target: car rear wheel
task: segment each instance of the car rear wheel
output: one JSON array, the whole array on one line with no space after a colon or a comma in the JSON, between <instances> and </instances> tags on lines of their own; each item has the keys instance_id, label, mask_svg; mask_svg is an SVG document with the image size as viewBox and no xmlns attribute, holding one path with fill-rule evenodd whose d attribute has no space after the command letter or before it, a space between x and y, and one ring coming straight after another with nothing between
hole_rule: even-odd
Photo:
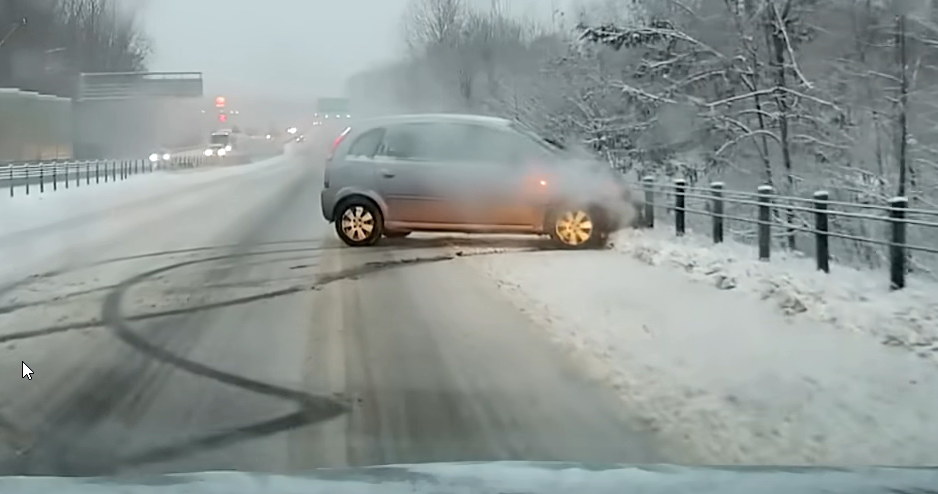
<instances>
[{"instance_id":1,"label":"car rear wheel","mask_svg":"<svg viewBox=\"0 0 938 494\"><path fill-rule=\"evenodd\" d=\"M354 198L344 202L337 208L336 231L341 240L348 245L353 247L370 246L376 244L383 235L383 216L375 204L365 199Z\"/></svg>"},{"instance_id":2,"label":"car rear wheel","mask_svg":"<svg viewBox=\"0 0 938 494\"><path fill-rule=\"evenodd\" d=\"M593 248L601 245L607 234L602 226L602 222L597 213L589 208L571 207L558 209L551 215L548 225L552 240L560 247L571 249Z\"/></svg>"}]
</instances>

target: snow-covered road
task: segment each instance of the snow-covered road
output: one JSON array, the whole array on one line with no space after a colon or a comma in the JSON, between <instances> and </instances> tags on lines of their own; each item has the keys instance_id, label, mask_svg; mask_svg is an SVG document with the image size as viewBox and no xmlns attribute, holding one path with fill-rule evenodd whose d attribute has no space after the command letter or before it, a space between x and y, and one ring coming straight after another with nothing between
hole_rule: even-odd
<instances>
[{"instance_id":1,"label":"snow-covered road","mask_svg":"<svg viewBox=\"0 0 938 494\"><path fill-rule=\"evenodd\" d=\"M539 238L416 235L369 249L345 249L318 212L320 171L315 160L290 155L248 166L144 175L116 184L0 202L0 464L0 472L69 474L224 469L295 472L315 467L434 461L525 459L615 462L846 464L933 464L938 462L938 427L931 418L938 405L938 375L934 347L938 331L938 291L923 283L893 294L883 289L883 276L837 269L830 277L814 273L806 260L748 261L751 250L730 244L715 249L690 237L680 240L655 232L623 232L613 250L594 252L531 251L545 245ZM36 372L31 382L19 378L21 360Z\"/></svg>"},{"instance_id":2,"label":"snow-covered road","mask_svg":"<svg viewBox=\"0 0 938 494\"><path fill-rule=\"evenodd\" d=\"M323 174L314 161L290 157L227 170L200 170L124 183L112 188L0 204L20 219L0 235L0 389L0 473L77 474L230 469L294 473L317 467L437 461L529 459L601 462L683 461L654 434L646 433L610 388L593 379L508 301L490 280L453 253L457 250L521 250L537 242L530 239L471 239L419 236L368 249L345 249L321 217L317 197ZM20 379L21 360L35 372L32 380Z\"/></svg>"}]
</instances>

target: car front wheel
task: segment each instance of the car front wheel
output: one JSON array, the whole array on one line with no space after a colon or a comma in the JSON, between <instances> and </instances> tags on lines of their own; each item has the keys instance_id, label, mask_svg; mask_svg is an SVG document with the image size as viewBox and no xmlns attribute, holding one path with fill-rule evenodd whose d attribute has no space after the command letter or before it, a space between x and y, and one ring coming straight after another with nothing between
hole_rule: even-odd
<instances>
[{"instance_id":1,"label":"car front wheel","mask_svg":"<svg viewBox=\"0 0 938 494\"><path fill-rule=\"evenodd\" d=\"M342 203L338 209L335 224L337 233L341 240L348 245L353 247L370 246L376 244L383 235L383 217L377 206L369 200L355 198Z\"/></svg>"},{"instance_id":2,"label":"car front wheel","mask_svg":"<svg viewBox=\"0 0 938 494\"><path fill-rule=\"evenodd\" d=\"M573 207L571 208L560 208L551 215L548 224L550 236L557 245L564 248L573 249L593 248L601 245L608 233L604 230L601 220L595 211L588 208Z\"/></svg>"}]
</instances>

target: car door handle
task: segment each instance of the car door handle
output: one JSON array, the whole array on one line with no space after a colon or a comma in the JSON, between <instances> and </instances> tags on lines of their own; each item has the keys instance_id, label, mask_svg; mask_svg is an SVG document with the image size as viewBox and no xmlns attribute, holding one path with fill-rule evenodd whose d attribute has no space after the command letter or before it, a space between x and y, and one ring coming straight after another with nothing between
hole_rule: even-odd
<instances>
[{"instance_id":1,"label":"car door handle","mask_svg":"<svg viewBox=\"0 0 938 494\"><path fill-rule=\"evenodd\" d=\"M382 169L380 172L383 177L388 178L392 178L396 175L394 173L387 169Z\"/></svg>"}]
</instances>

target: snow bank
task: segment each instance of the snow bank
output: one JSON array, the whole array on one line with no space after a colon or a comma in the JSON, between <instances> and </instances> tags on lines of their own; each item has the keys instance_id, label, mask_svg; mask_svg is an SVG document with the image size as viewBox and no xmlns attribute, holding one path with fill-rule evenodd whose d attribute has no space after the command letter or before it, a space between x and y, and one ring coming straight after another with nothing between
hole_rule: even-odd
<instances>
[{"instance_id":1,"label":"snow bank","mask_svg":"<svg viewBox=\"0 0 938 494\"><path fill-rule=\"evenodd\" d=\"M926 296L926 285L893 294L884 288L884 275L835 268L830 277L812 272L809 259L781 258L765 263L750 260L756 255L752 247L731 244L711 249L704 239L675 238L656 232L628 232L619 236L612 251L517 253L467 259L489 273L516 304L620 393L624 406L668 443L676 442L692 461L711 463L779 464L874 464L921 465L938 463L938 374L931 350L911 343L935 337L935 300ZM906 349L882 344L887 336L902 337Z\"/></svg>"},{"instance_id":2,"label":"snow bank","mask_svg":"<svg viewBox=\"0 0 938 494\"><path fill-rule=\"evenodd\" d=\"M679 237L664 231L624 231L614 239L614 250L631 255L649 265L671 267L685 272L691 279L712 284L717 288L755 293L762 299L769 301L787 315L802 314L806 317L845 330L871 334L887 344L901 346L914 350L922 357L938 360L938 282L910 277L906 290L889 291L888 272L881 270L862 270L833 264L829 275L817 270L813 259L784 252L773 252L771 262L758 261L756 247L732 242L716 245L708 238L694 235Z\"/></svg>"}]
</instances>

